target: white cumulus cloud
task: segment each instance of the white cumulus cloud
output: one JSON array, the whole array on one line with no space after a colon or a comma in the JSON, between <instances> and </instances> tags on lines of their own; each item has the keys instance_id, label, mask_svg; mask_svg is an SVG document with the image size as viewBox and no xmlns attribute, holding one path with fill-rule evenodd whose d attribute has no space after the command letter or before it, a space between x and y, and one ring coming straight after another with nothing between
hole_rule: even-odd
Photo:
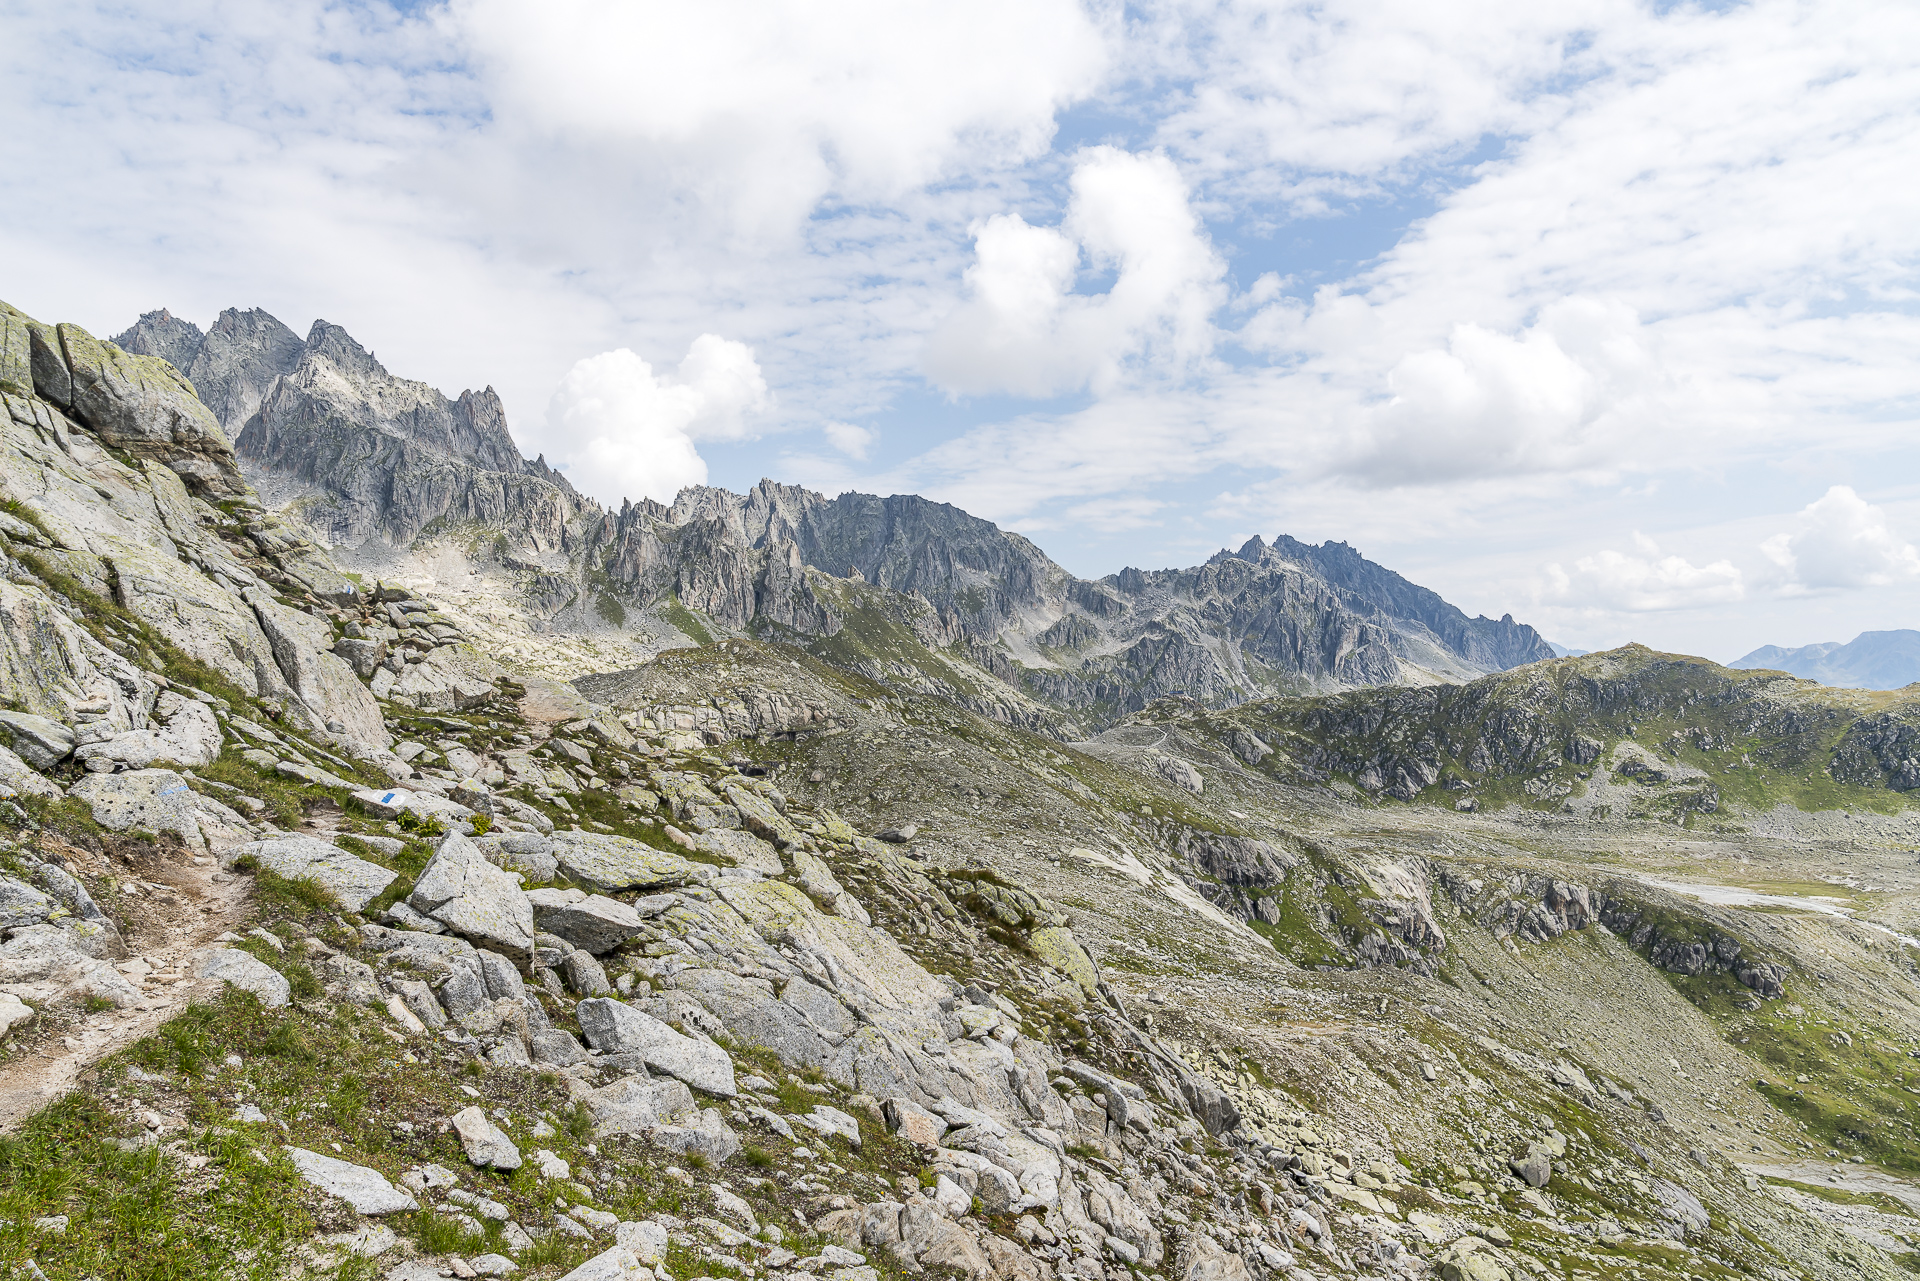
<instances>
[{"instance_id":1,"label":"white cumulus cloud","mask_svg":"<svg viewBox=\"0 0 1920 1281\"><path fill-rule=\"evenodd\" d=\"M699 439L736 439L747 433L749 416L769 408L771 397L752 351L743 344L708 334L696 338L675 372L656 374L648 362L625 348L579 360L562 379L549 404L545 442L551 461L564 467L571 482L582 492L609 505L643 497L670 503L681 487L705 484L708 470L695 445Z\"/></svg>"},{"instance_id":2,"label":"white cumulus cloud","mask_svg":"<svg viewBox=\"0 0 1920 1281\"><path fill-rule=\"evenodd\" d=\"M952 391L1044 397L1091 386L1099 393L1115 387L1127 362L1143 358L1161 371L1186 368L1210 352L1216 335L1209 318L1224 300L1224 266L1188 202L1186 184L1169 158L1103 146L1083 150L1076 158L1066 216L1059 228L1030 226L1019 214L997 214L975 225L975 261L966 271L967 298L933 331L925 360L932 379ZM1086 267L1115 274L1104 294L1073 293L1084 260Z\"/></svg>"},{"instance_id":3,"label":"white cumulus cloud","mask_svg":"<svg viewBox=\"0 0 1920 1281\"><path fill-rule=\"evenodd\" d=\"M1547 305L1534 323L1512 336L1471 323L1455 325L1446 349L1425 349L1398 360L1387 379L1393 398L1368 413L1355 450L1343 461L1340 469L1374 484L1438 483L1473 476L1567 470L1598 465L1626 450L1659 412L1652 401L1664 380L1632 310L1620 303L1573 296Z\"/></svg>"},{"instance_id":4,"label":"white cumulus cloud","mask_svg":"<svg viewBox=\"0 0 1920 1281\"><path fill-rule=\"evenodd\" d=\"M1633 612L1653 612L1740 601L1745 595L1744 577L1740 569L1725 559L1698 566L1677 555L1662 555L1654 540L1635 534L1636 556L1609 549L1576 561L1571 572L1556 563L1548 566L1549 595L1586 607Z\"/></svg>"},{"instance_id":5,"label":"white cumulus cloud","mask_svg":"<svg viewBox=\"0 0 1920 1281\"><path fill-rule=\"evenodd\" d=\"M1782 571L1788 592L1887 585L1920 577L1920 552L1893 530L1884 511L1864 500L1849 486L1834 486L1795 516L1793 527L1762 542L1761 551Z\"/></svg>"},{"instance_id":6,"label":"white cumulus cloud","mask_svg":"<svg viewBox=\"0 0 1920 1281\"><path fill-rule=\"evenodd\" d=\"M824 426L823 431L829 442L835 449L855 460L864 460L876 434L869 429L845 422L831 421Z\"/></svg>"}]
</instances>

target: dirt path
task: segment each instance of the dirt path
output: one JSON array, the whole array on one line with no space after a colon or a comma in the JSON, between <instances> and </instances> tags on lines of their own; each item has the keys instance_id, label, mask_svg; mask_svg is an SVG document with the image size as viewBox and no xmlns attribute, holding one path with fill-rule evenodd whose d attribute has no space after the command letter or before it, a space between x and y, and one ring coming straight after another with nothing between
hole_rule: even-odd
<instances>
[{"instance_id":1,"label":"dirt path","mask_svg":"<svg viewBox=\"0 0 1920 1281\"><path fill-rule=\"evenodd\" d=\"M71 1005L53 1006L35 1020L37 1037L26 1054L0 1067L0 1133L12 1132L24 1120L74 1087L82 1071L103 1057L152 1032L196 1000L211 996L217 983L186 978L170 983L126 972L126 966L143 958L154 973L189 972L191 954L227 932L244 932L250 917L250 879L220 872L217 862L196 863L183 852L177 861L136 870L144 892L101 905L122 924L130 959L119 966L141 991L142 1000L132 1008L88 1014ZM114 868L116 874L126 879L126 869Z\"/></svg>"}]
</instances>

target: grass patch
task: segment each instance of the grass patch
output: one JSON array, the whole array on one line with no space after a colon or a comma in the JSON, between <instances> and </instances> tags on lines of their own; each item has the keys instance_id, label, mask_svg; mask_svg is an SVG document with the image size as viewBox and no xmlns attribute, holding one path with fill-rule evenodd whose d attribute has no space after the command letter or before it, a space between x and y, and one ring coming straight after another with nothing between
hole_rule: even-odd
<instances>
[{"instance_id":1,"label":"grass patch","mask_svg":"<svg viewBox=\"0 0 1920 1281\"><path fill-rule=\"evenodd\" d=\"M108 1281L171 1281L191 1277L277 1278L286 1275L294 1251L312 1235L316 1227L290 1162L275 1146L235 1132L208 1135L199 1145L210 1163L195 1175L184 1175L174 1154L157 1147L122 1152L109 1141L122 1128L120 1121L97 1100L73 1093L30 1119L15 1136L0 1141L0 1262L15 1266L33 1258L50 1277L96 1277ZM31 1226L35 1218L66 1214L70 1224L63 1235L44 1234Z\"/></svg>"},{"instance_id":2,"label":"grass patch","mask_svg":"<svg viewBox=\"0 0 1920 1281\"><path fill-rule=\"evenodd\" d=\"M662 617L673 626L701 646L712 645L713 635L696 615L683 605L676 594L670 593L657 608Z\"/></svg>"},{"instance_id":3,"label":"grass patch","mask_svg":"<svg viewBox=\"0 0 1920 1281\"><path fill-rule=\"evenodd\" d=\"M1773 1006L1749 1018L1735 1004L1751 994L1725 975L1703 976L1691 979L1668 976L1689 998L1728 1027L1728 1035L1770 1070L1753 1087L1772 1104L1834 1150L1863 1157L1895 1169L1920 1172L1920 1096L1909 1092L1908 1085L1920 1086L1920 1067L1889 1034L1846 1020L1823 1018L1802 1006Z\"/></svg>"}]
</instances>

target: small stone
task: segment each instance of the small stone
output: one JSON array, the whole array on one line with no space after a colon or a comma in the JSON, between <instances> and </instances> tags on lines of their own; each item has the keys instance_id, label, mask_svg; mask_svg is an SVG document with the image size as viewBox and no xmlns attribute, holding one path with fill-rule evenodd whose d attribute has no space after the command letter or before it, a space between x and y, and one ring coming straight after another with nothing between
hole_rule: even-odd
<instances>
[{"instance_id":1,"label":"small stone","mask_svg":"<svg viewBox=\"0 0 1920 1281\"><path fill-rule=\"evenodd\" d=\"M464 1151L473 1164L502 1170L517 1169L522 1163L522 1157L513 1142L490 1121L479 1106L470 1106L450 1119L459 1137Z\"/></svg>"}]
</instances>

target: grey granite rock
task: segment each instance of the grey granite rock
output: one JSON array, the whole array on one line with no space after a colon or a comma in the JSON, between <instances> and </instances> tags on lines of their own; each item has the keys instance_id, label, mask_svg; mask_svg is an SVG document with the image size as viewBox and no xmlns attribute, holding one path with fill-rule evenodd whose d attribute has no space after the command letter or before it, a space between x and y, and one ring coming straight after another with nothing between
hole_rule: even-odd
<instances>
[{"instance_id":1,"label":"grey granite rock","mask_svg":"<svg viewBox=\"0 0 1920 1281\"><path fill-rule=\"evenodd\" d=\"M192 849L205 849L210 843L222 847L250 835L246 821L222 803L194 792L179 774L166 769L146 769L117 774L90 774L74 783L68 793L87 803L95 821L112 830L121 831L137 828L177 832Z\"/></svg>"},{"instance_id":2,"label":"grey granite rock","mask_svg":"<svg viewBox=\"0 0 1920 1281\"><path fill-rule=\"evenodd\" d=\"M651 1079L642 1074L628 1076L589 1093L584 1100L598 1135L627 1134L642 1135L656 1127L689 1119L697 1113L693 1097L686 1085L680 1081Z\"/></svg>"},{"instance_id":3,"label":"grey granite rock","mask_svg":"<svg viewBox=\"0 0 1920 1281\"><path fill-rule=\"evenodd\" d=\"M522 1163L521 1153L508 1136L496 1127L479 1106L471 1106L452 1116L450 1120L467 1157L473 1164L501 1170L516 1170Z\"/></svg>"},{"instance_id":4,"label":"grey granite rock","mask_svg":"<svg viewBox=\"0 0 1920 1281\"><path fill-rule=\"evenodd\" d=\"M378 1171L299 1148L287 1147L287 1152L302 1179L330 1195L345 1201L360 1215L379 1215L419 1209L418 1204L412 1195L395 1187Z\"/></svg>"},{"instance_id":5,"label":"grey granite rock","mask_svg":"<svg viewBox=\"0 0 1920 1281\"><path fill-rule=\"evenodd\" d=\"M198 977L217 980L253 994L265 1005L271 1007L285 1006L291 1002L291 989L288 980L277 971L246 952L228 948L219 948L205 954L197 969Z\"/></svg>"},{"instance_id":6,"label":"grey granite rock","mask_svg":"<svg viewBox=\"0 0 1920 1281\"><path fill-rule=\"evenodd\" d=\"M0 930L44 922L55 912L62 909L62 905L53 897L26 883L11 876L0 875Z\"/></svg>"},{"instance_id":7,"label":"grey granite rock","mask_svg":"<svg viewBox=\"0 0 1920 1281\"><path fill-rule=\"evenodd\" d=\"M469 840L454 833L444 838L407 899L411 907L469 938L494 944L517 954L529 953L533 945L534 923L532 906L516 880L508 873L492 865Z\"/></svg>"},{"instance_id":8,"label":"grey granite rock","mask_svg":"<svg viewBox=\"0 0 1920 1281\"><path fill-rule=\"evenodd\" d=\"M532 904L536 928L557 936L575 947L597 955L607 953L641 932L644 926L640 916L628 905L602 895L589 895L577 890L536 889L526 893Z\"/></svg>"},{"instance_id":9,"label":"grey granite rock","mask_svg":"<svg viewBox=\"0 0 1920 1281\"><path fill-rule=\"evenodd\" d=\"M305 878L320 884L345 910L358 912L397 879L397 873L358 857L329 843L310 837L291 836L278 839L249 843L230 848L224 857L228 863L249 856L260 866L286 878Z\"/></svg>"},{"instance_id":10,"label":"grey granite rock","mask_svg":"<svg viewBox=\"0 0 1920 1281\"><path fill-rule=\"evenodd\" d=\"M0 798L24 795L56 798L65 794L59 786L32 768L16 754L7 748L0 747Z\"/></svg>"},{"instance_id":11,"label":"grey granite rock","mask_svg":"<svg viewBox=\"0 0 1920 1281\"><path fill-rule=\"evenodd\" d=\"M30 767L39 770L49 769L63 760L75 749L75 735L72 729L56 720L28 713L0 710L0 744L7 747Z\"/></svg>"},{"instance_id":12,"label":"grey granite rock","mask_svg":"<svg viewBox=\"0 0 1920 1281\"><path fill-rule=\"evenodd\" d=\"M721 1047L680 1034L662 1021L611 998L593 998L579 1002L575 1012L588 1041L604 1054L639 1054L649 1068L664 1072L706 1093L729 1098L737 1093L732 1060Z\"/></svg>"},{"instance_id":13,"label":"grey granite rock","mask_svg":"<svg viewBox=\"0 0 1920 1281\"><path fill-rule=\"evenodd\" d=\"M683 1123L659 1127L648 1134L656 1145L669 1151L700 1155L716 1167L740 1151L741 1140L728 1125L718 1109L709 1107Z\"/></svg>"}]
</instances>

